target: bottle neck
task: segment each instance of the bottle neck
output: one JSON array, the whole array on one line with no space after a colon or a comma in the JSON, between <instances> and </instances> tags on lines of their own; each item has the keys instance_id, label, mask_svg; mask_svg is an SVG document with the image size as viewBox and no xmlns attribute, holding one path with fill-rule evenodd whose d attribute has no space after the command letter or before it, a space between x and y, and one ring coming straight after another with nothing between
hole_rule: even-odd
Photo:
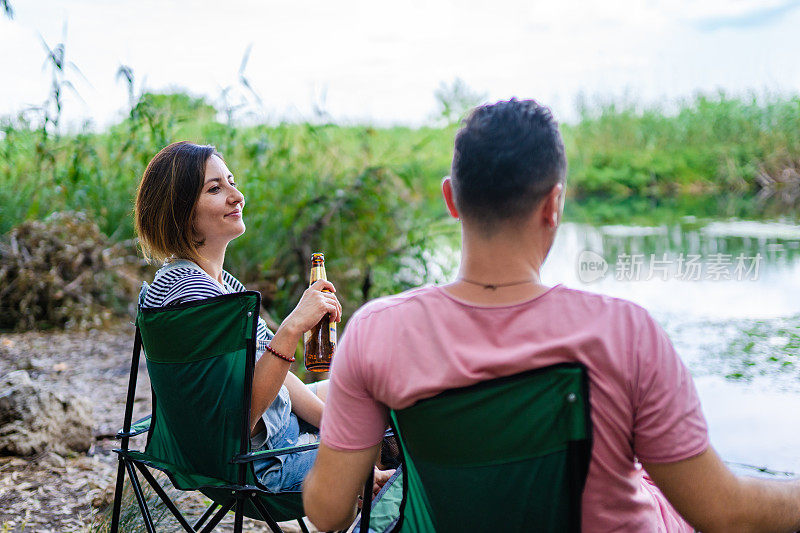
<instances>
[{"instance_id":1,"label":"bottle neck","mask_svg":"<svg viewBox=\"0 0 800 533\"><path fill-rule=\"evenodd\" d=\"M321 279L323 280L327 280L327 278L324 263L313 263L311 268L310 279L310 285L316 281Z\"/></svg>"}]
</instances>

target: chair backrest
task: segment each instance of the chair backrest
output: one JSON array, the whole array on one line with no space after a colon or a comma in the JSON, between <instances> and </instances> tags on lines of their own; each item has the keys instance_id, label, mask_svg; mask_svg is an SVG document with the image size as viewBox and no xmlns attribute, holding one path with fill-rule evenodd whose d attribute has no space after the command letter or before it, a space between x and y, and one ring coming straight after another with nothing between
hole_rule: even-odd
<instances>
[{"instance_id":1,"label":"chair backrest","mask_svg":"<svg viewBox=\"0 0 800 533\"><path fill-rule=\"evenodd\" d=\"M184 490L238 483L254 483L253 467L229 463L236 454L249 452L249 417L257 322L261 294L252 290L160 308L139 308L137 318L153 393L153 414L145 454L152 464L168 472L176 487Z\"/></svg>"},{"instance_id":2,"label":"chair backrest","mask_svg":"<svg viewBox=\"0 0 800 533\"><path fill-rule=\"evenodd\" d=\"M401 531L579 531L581 498L589 463L591 447L591 428L588 381L585 366L578 364L564 363L445 392L405 409L391 412L391 420L402 444L405 473L399 527Z\"/></svg>"}]
</instances>

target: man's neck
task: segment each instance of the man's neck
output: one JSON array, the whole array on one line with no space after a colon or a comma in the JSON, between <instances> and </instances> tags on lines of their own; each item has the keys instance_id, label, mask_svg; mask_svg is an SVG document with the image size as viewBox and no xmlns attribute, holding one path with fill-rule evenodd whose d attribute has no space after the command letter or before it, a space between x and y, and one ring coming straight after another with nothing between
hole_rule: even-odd
<instances>
[{"instance_id":1,"label":"man's neck","mask_svg":"<svg viewBox=\"0 0 800 533\"><path fill-rule=\"evenodd\" d=\"M548 289L541 284L540 269L546 255L535 239L520 239L519 233L505 235L500 234L487 238L462 231L462 256L457 278L454 282L444 287L449 293L461 299L480 304L493 305L500 305L524 301L539 295Z\"/></svg>"}]
</instances>

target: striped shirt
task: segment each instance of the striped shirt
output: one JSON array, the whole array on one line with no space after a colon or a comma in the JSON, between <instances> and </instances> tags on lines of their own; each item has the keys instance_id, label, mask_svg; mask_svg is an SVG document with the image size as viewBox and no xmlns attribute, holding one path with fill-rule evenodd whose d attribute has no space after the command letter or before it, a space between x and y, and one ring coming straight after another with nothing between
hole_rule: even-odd
<instances>
[{"instance_id":1,"label":"striped shirt","mask_svg":"<svg viewBox=\"0 0 800 533\"><path fill-rule=\"evenodd\" d=\"M227 271L222 270L222 284L215 280L194 262L182 258L169 262L157 271L152 284L145 286L139 299L141 307L161 307L233 293L245 291L244 285ZM275 400L269 405L262 415L266 430L251 438L251 449L258 449L266 443L269 448L283 447L282 439L290 424L291 400L286 386L282 385ZM263 319L259 317L257 328L256 361L266 352L266 346L273 336ZM282 459L278 456L278 461L282 463Z\"/></svg>"},{"instance_id":2,"label":"striped shirt","mask_svg":"<svg viewBox=\"0 0 800 533\"><path fill-rule=\"evenodd\" d=\"M185 260L177 260L164 266L157 272L153 281L147 289L142 307L160 307L209 298L225 294L245 291L246 289L242 283L227 271L223 270L221 284L212 278L195 263ZM257 359L263 354L269 341L274 336L263 319L259 317L257 328Z\"/></svg>"}]
</instances>

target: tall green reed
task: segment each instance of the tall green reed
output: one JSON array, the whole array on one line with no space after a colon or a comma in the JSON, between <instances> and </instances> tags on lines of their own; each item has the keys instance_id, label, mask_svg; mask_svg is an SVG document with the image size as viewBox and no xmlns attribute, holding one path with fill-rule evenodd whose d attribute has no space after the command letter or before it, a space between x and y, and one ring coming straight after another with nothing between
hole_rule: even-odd
<instances>
[{"instance_id":1,"label":"tall green reed","mask_svg":"<svg viewBox=\"0 0 800 533\"><path fill-rule=\"evenodd\" d=\"M570 156L570 178L575 193L580 196L603 195L618 196L673 196L685 194L733 192L752 196L760 188L755 178L760 172L777 173L800 157L800 97L766 93L736 98L721 92L711 95L702 94L679 102L671 109L661 106L641 107L636 102L614 101L580 107L579 123L564 128L567 151Z\"/></svg>"},{"instance_id":2,"label":"tall green reed","mask_svg":"<svg viewBox=\"0 0 800 533\"><path fill-rule=\"evenodd\" d=\"M249 230L229 247L227 267L263 293L266 306L277 316L284 316L305 286L310 252L325 250L330 277L336 282L348 313L367 299L418 284L429 267L435 269L430 251L439 238L454 238L455 226L447 222L439 197L440 179L448 173L456 124L426 128L343 126L327 123L240 125L247 107L259 104L242 81L224 89L227 106L222 113L203 99L182 93L160 94L137 91L133 70L123 66L118 74L128 88L130 107L126 118L104 131L61 134L51 126L57 118L32 111L0 120L0 233L25 220L41 218L56 210L86 211L114 241L133 237L131 209L138 180L150 158L166 144L182 139L217 145L248 198L244 216ZM562 126L570 167L568 191L584 203L623 198L641 199L648 205L689 195L714 202L724 194L753 199L759 189L758 172L778 172L800 156L800 99L795 96L765 95L743 99L720 94L684 100L669 110L619 102L583 107L579 122ZM741 209L738 199L731 209ZM245 57L240 74L244 80Z\"/></svg>"}]
</instances>

